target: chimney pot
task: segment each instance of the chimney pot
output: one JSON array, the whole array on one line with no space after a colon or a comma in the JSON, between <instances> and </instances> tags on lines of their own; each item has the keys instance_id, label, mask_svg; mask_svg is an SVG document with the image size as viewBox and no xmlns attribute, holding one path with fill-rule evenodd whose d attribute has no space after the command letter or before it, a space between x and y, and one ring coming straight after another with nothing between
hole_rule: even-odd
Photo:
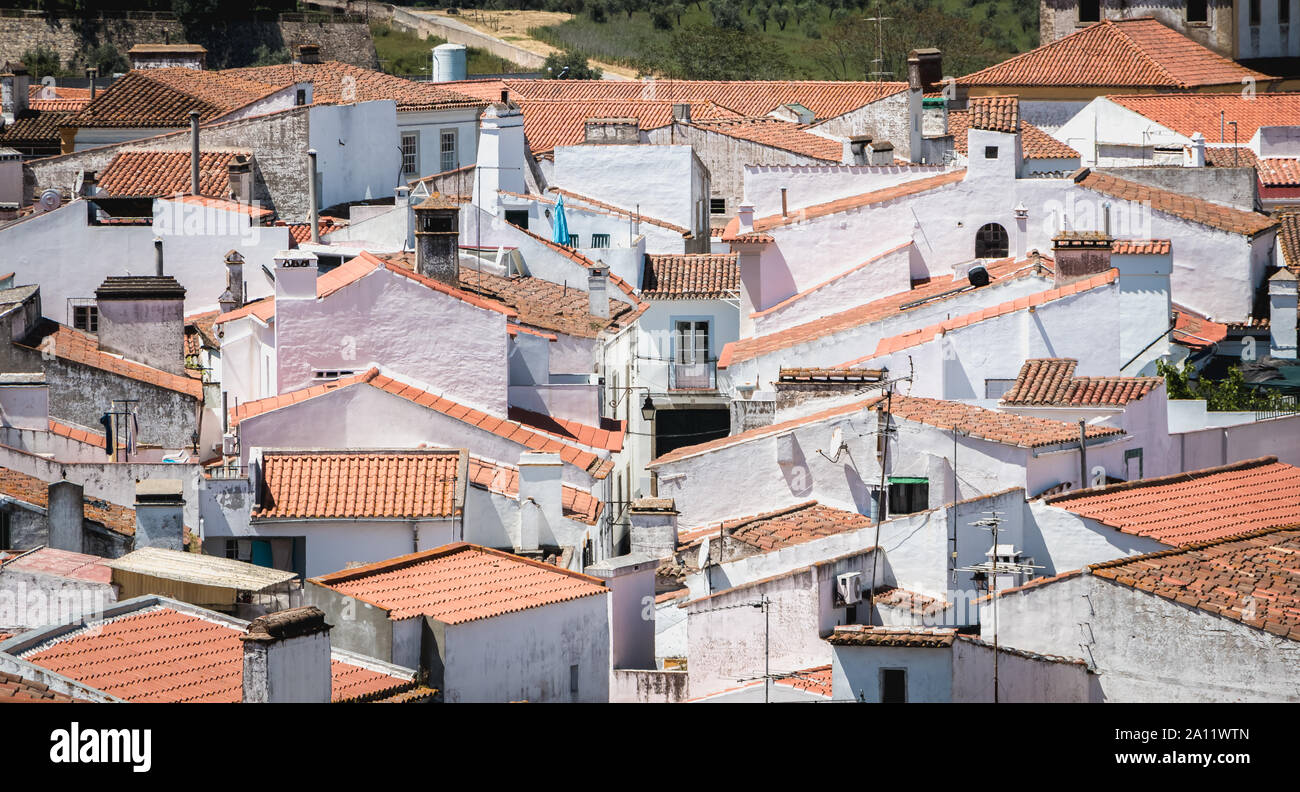
<instances>
[{"instance_id":1,"label":"chimney pot","mask_svg":"<svg viewBox=\"0 0 1300 792\"><path fill-rule=\"evenodd\" d=\"M248 632L240 637L243 644L243 702L248 703L328 703L332 697L331 651L329 633L331 626L325 622L325 613L315 606L304 606L261 616L249 624Z\"/></svg>"},{"instance_id":2,"label":"chimney pot","mask_svg":"<svg viewBox=\"0 0 1300 792\"><path fill-rule=\"evenodd\" d=\"M610 317L608 293L608 268L604 266L603 262L598 262L597 266L590 268L588 281L589 307L591 315L603 318Z\"/></svg>"}]
</instances>

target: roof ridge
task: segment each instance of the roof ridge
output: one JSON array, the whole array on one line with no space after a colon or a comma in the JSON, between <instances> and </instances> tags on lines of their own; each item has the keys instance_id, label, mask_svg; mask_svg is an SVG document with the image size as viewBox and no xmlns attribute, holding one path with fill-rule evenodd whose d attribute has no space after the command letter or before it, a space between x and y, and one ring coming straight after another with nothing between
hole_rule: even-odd
<instances>
[{"instance_id":1,"label":"roof ridge","mask_svg":"<svg viewBox=\"0 0 1300 792\"><path fill-rule=\"evenodd\" d=\"M1118 492L1192 481L1218 474L1263 467L1278 463L1277 456L1265 456L1213 467L1167 475L1165 476L1121 482L1100 487L1075 490L1070 492L1048 496L1042 500L1047 506L1062 502Z\"/></svg>"},{"instance_id":2,"label":"roof ridge","mask_svg":"<svg viewBox=\"0 0 1300 792\"><path fill-rule=\"evenodd\" d=\"M1176 555L1190 554L1210 547L1257 538L1271 534L1286 531L1300 531L1300 522L1270 527L1233 534L1213 539L1200 541L1136 556L1129 556L1086 566L1085 568L1090 574L1098 570L1106 570L1139 562ZM1101 576L1110 579L1107 575Z\"/></svg>"},{"instance_id":3,"label":"roof ridge","mask_svg":"<svg viewBox=\"0 0 1300 792\"><path fill-rule=\"evenodd\" d=\"M1131 35L1118 24L1114 24L1114 20L1106 20L1117 35L1123 36L1140 58L1146 62L1158 72L1175 84L1182 88L1190 87L1187 83L1172 74L1149 54ZM1138 17L1124 21L1135 22L1145 20L1152 20L1159 24L1164 25L1153 17Z\"/></svg>"}]
</instances>

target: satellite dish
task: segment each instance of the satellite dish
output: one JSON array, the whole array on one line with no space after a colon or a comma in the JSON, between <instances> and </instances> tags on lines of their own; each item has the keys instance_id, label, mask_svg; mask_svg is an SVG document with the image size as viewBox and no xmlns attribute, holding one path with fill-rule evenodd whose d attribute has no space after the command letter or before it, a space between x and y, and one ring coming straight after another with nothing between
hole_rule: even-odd
<instances>
[{"instance_id":1,"label":"satellite dish","mask_svg":"<svg viewBox=\"0 0 1300 792\"><path fill-rule=\"evenodd\" d=\"M39 211L43 212L52 211L61 205L62 197L59 191L51 188L43 191L38 202Z\"/></svg>"}]
</instances>

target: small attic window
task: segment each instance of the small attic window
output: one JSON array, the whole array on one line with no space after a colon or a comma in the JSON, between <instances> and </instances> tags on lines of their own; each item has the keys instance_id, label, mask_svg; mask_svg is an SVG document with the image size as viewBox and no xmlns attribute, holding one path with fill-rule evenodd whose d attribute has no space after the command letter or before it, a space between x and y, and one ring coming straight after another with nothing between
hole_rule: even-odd
<instances>
[{"instance_id":1,"label":"small attic window","mask_svg":"<svg viewBox=\"0 0 1300 792\"><path fill-rule=\"evenodd\" d=\"M986 146L984 150L984 155L985 159L998 159L998 146Z\"/></svg>"},{"instance_id":2,"label":"small attic window","mask_svg":"<svg viewBox=\"0 0 1300 792\"><path fill-rule=\"evenodd\" d=\"M1096 22L1100 21L1100 0L1081 0L1078 5L1079 22Z\"/></svg>"}]
</instances>

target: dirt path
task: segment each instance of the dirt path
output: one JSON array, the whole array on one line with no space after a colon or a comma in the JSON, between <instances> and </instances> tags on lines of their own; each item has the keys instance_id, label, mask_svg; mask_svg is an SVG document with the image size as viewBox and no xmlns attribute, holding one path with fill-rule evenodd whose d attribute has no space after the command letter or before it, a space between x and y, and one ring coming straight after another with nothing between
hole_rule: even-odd
<instances>
[{"instance_id":1,"label":"dirt path","mask_svg":"<svg viewBox=\"0 0 1300 792\"><path fill-rule=\"evenodd\" d=\"M412 8L407 7L409 11L424 16L437 17L453 22L457 22L523 49L545 56L558 51L555 47L534 38L528 33L531 28L563 23L574 16L567 13L529 10L515 11L491 11L467 9L457 14L448 14L444 11ZM591 63L602 69L607 75L630 79L636 79L636 70L592 59Z\"/></svg>"}]
</instances>

